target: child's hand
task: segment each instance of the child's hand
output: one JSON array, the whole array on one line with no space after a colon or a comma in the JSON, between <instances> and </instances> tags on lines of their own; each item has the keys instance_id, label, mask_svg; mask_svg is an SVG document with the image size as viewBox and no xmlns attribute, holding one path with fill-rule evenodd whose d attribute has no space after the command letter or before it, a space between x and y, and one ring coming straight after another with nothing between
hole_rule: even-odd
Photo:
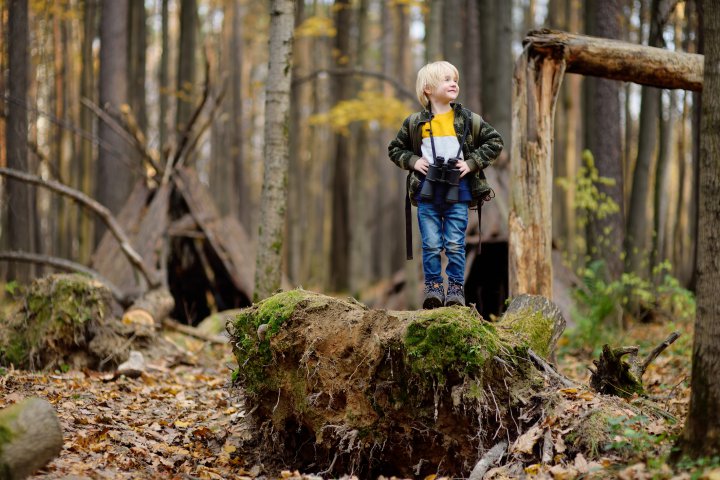
<instances>
[{"instance_id":1,"label":"child's hand","mask_svg":"<svg viewBox=\"0 0 720 480\"><path fill-rule=\"evenodd\" d=\"M428 171L429 166L429 162L426 158L422 157L415 163L413 168L424 175L426 175Z\"/></svg>"},{"instance_id":2,"label":"child's hand","mask_svg":"<svg viewBox=\"0 0 720 480\"><path fill-rule=\"evenodd\" d=\"M457 164L457 168L461 171L460 178L464 177L466 174L470 173L470 168L465 160L458 160Z\"/></svg>"}]
</instances>

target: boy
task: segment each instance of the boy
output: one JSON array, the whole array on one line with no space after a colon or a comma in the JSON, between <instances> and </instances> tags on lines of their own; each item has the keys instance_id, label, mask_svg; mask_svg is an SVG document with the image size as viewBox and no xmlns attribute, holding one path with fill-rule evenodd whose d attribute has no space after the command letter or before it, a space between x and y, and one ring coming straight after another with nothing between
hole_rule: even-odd
<instances>
[{"instance_id":1,"label":"boy","mask_svg":"<svg viewBox=\"0 0 720 480\"><path fill-rule=\"evenodd\" d=\"M478 116L454 102L459 94L459 72L451 63L441 61L428 64L418 71L416 86L417 97L424 109L407 117L397 136L388 146L390 159L401 168L409 170L407 187L406 214L409 215L410 202L418 207L418 219L422 242L422 262L425 279L423 308L430 309L442 306L464 305L465 239L469 208L488 198L491 191L482 170L492 164L503 148L503 141L497 131ZM444 249L447 259L446 273L448 278L447 296L441 272L441 253ZM408 259L412 259L410 235L408 235Z\"/></svg>"}]
</instances>

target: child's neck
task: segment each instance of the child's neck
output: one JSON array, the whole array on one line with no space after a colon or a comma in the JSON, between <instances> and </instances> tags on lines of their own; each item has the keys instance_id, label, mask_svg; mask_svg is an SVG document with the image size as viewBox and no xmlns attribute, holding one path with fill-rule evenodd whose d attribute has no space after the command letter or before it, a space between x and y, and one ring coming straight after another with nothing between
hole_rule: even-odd
<instances>
[{"instance_id":1,"label":"child's neck","mask_svg":"<svg viewBox=\"0 0 720 480\"><path fill-rule=\"evenodd\" d=\"M432 112L435 114L443 114L448 112L453 109L450 103L437 102L430 99L430 103L432 108Z\"/></svg>"}]
</instances>

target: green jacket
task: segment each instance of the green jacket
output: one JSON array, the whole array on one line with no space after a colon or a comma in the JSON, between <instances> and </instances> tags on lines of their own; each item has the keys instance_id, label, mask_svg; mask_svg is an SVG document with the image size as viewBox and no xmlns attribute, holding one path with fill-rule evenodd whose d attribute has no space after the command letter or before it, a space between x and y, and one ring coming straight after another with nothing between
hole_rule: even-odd
<instances>
[{"instance_id":1,"label":"green jacket","mask_svg":"<svg viewBox=\"0 0 720 480\"><path fill-rule=\"evenodd\" d=\"M465 122L472 121L472 127L463 146L463 155L470 168L469 179L469 184L472 197L471 207L475 206L490 193L490 188L485 177L483 170L492 164L499 155L503 148L503 140L498 132L478 115L463 107L458 103L451 103L452 108L455 112L454 126L458 142L461 141L465 126ZM413 169L414 164L421 158L422 131L421 126L430 120L430 114L427 109L413 114L406 118L396 138L389 143L388 150L390 159L399 167L411 171L408 175L407 193L413 205L417 205L416 200L416 194L421 184L421 174Z\"/></svg>"}]
</instances>

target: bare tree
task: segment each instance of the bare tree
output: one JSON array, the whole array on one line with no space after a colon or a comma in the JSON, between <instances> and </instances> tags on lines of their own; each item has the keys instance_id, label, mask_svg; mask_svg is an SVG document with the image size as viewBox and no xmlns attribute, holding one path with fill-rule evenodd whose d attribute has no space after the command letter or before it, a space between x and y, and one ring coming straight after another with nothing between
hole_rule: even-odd
<instances>
[{"instance_id":1,"label":"bare tree","mask_svg":"<svg viewBox=\"0 0 720 480\"><path fill-rule=\"evenodd\" d=\"M625 270L647 277L649 271L643 261L647 251L648 231L648 205L653 163L657 141L660 98L660 90L653 87L643 86L641 96L639 138L637 158L633 175L630 203L628 209L626 245ZM652 0L650 16L649 46L660 46L662 32L661 25L660 0Z\"/></svg>"},{"instance_id":2,"label":"bare tree","mask_svg":"<svg viewBox=\"0 0 720 480\"><path fill-rule=\"evenodd\" d=\"M101 43L100 58L99 97L101 105L111 116L117 116L119 110L128 100L127 56L128 36L128 0L102 0L100 39ZM101 142L96 173L95 198L114 213L118 212L130 193L132 178L132 167L127 158L128 145L119 133L107 121L101 121L97 130ZM103 223L95 222L95 239L98 244L105 230Z\"/></svg>"},{"instance_id":3,"label":"bare tree","mask_svg":"<svg viewBox=\"0 0 720 480\"><path fill-rule=\"evenodd\" d=\"M262 221L259 232L255 281L254 300L264 299L280 287L282 270L281 266L283 239L283 230L287 205L287 174L289 162L288 143L288 132L292 63L292 50L294 19L294 5L292 0L272 0L270 6L270 22L268 76L266 87L264 174L259 217Z\"/></svg>"},{"instance_id":4,"label":"bare tree","mask_svg":"<svg viewBox=\"0 0 720 480\"><path fill-rule=\"evenodd\" d=\"M587 235L590 258L603 258L610 278L618 278L622 271L621 255L624 235L623 194L623 171L621 145L619 83L613 80L597 78L586 78L587 108L585 139L585 146L592 152L599 175L614 180L613 185L599 185L598 189L620 208L617 212L608 214L602 218L593 215L589 218ZM591 9L587 12L591 35L614 39L620 39L620 23L621 9L619 0L596 0L585 5Z\"/></svg>"},{"instance_id":5,"label":"bare tree","mask_svg":"<svg viewBox=\"0 0 720 480\"><path fill-rule=\"evenodd\" d=\"M683 434L680 440L683 452L694 457L720 455L720 418L715 414L720 408L720 316L720 304L717 300L717 286L720 282L720 199L717 189L720 184L720 10L714 7L712 0L703 0L703 26L705 41L704 80L701 125L699 182L697 270L697 311L693 350L690 407Z\"/></svg>"},{"instance_id":6,"label":"bare tree","mask_svg":"<svg viewBox=\"0 0 720 480\"><path fill-rule=\"evenodd\" d=\"M29 37L28 0L10 0L8 14L9 21L8 36L9 67L8 90L10 100L6 125L7 157L8 167L22 171L28 171L28 133L27 102L29 59ZM7 202L3 202L8 207L7 224L9 248L15 250L36 251L36 245L34 195L29 187L16 181L9 181L7 187ZM30 265L10 265L7 274L8 280L29 281L34 275L35 269Z\"/></svg>"},{"instance_id":7,"label":"bare tree","mask_svg":"<svg viewBox=\"0 0 720 480\"><path fill-rule=\"evenodd\" d=\"M348 138L338 133L335 144L335 155L333 160L332 187L332 221L330 267L330 288L336 291L345 290L349 287L350 259L350 219L349 198L350 170L351 158ZM336 13L335 24L337 32L335 39L335 48L337 52L337 68L346 67L350 59L350 36L352 13L352 8L349 0L335 0ZM335 101L350 100L352 93L352 77L344 76L335 76L334 83Z\"/></svg>"}]
</instances>

